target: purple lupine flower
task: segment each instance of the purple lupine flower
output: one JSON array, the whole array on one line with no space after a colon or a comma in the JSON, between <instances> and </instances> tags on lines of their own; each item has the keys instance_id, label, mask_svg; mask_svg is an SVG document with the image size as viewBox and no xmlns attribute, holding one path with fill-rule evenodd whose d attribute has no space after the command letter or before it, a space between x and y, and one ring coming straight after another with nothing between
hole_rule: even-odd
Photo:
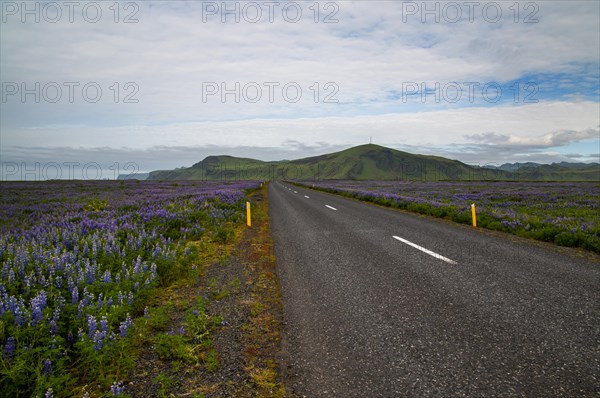
<instances>
[{"instance_id":1,"label":"purple lupine flower","mask_svg":"<svg viewBox=\"0 0 600 398\"><path fill-rule=\"evenodd\" d=\"M83 296L83 305L86 306L90 303L90 301L94 299L94 295L88 292L87 287L88 286L84 287Z\"/></svg>"},{"instance_id":2,"label":"purple lupine flower","mask_svg":"<svg viewBox=\"0 0 600 398\"><path fill-rule=\"evenodd\" d=\"M100 331L105 334L109 333L108 332L109 325L108 322L106 315L103 315L100 322Z\"/></svg>"},{"instance_id":3,"label":"purple lupine flower","mask_svg":"<svg viewBox=\"0 0 600 398\"><path fill-rule=\"evenodd\" d=\"M74 286L71 293L72 299L72 304L73 304L77 303L79 299L79 295L78 288L75 286Z\"/></svg>"},{"instance_id":4,"label":"purple lupine flower","mask_svg":"<svg viewBox=\"0 0 600 398\"><path fill-rule=\"evenodd\" d=\"M103 282L106 283L110 283L112 282L110 270L106 270L103 276Z\"/></svg>"},{"instance_id":5,"label":"purple lupine flower","mask_svg":"<svg viewBox=\"0 0 600 398\"><path fill-rule=\"evenodd\" d=\"M10 296L7 303L7 310L15 314L16 311L18 307L18 302L15 296Z\"/></svg>"},{"instance_id":6,"label":"purple lupine flower","mask_svg":"<svg viewBox=\"0 0 600 398\"><path fill-rule=\"evenodd\" d=\"M111 386L111 392L112 396L120 396L123 392L124 394L125 387L122 381L119 381L118 384L115 380Z\"/></svg>"},{"instance_id":7,"label":"purple lupine flower","mask_svg":"<svg viewBox=\"0 0 600 398\"><path fill-rule=\"evenodd\" d=\"M14 338L13 337L9 337L4 347L4 356L10 360L13 356L16 349L16 342Z\"/></svg>"},{"instance_id":8,"label":"purple lupine flower","mask_svg":"<svg viewBox=\"0 0 600 398\"><path fill-rule=\"evenodd\" d=\"M81 341L85 340L85 336L86 336L83 329L81 328L79 328L78 331L78 337L80 341Z\"/></svg>"},{"instance_id":9,"label":"purple lupine flower","mask_svg":"<svg viewBox=\"0 0 600 398\"><path fill-rule=\"evenodd\" d=\"M56 307L54 310L52 320L53 320L58 324L60 317L61 311L64 306L64 301L65 301L63 297L59 297L55 302Z\"/></svg>"},{"instance_id":10,"label":"purple lupine flower","mask_svg":"<svg viewBox=\"0 0 600 398\"><path fill-rule=\"evenodd\" d=\"M138 255L135 261L133 270L135 275L141 272L142 260L140 255Z\"/></svg>"},{"instance_id":11,"label":"purple lupine flower","mask_svg":"<svg viewBox=\"0 0 600 398\"><path fill-rule=\"evenodd\" d=\"M58 327L57 323L53 318L50 322L50 330L51 336L55 337L58 331Z\"/></svg>"},{"instance_id":12,"label":"purple lupine flower","mask_svg":"<svg viewBox=\"0 0 600 398\"><path fill-rule=\"evenodd\" d=\"M144 309L144 317L149 317L149 310L147 305Z\"/></svg>"},{"instance_id":13,"label":"purple lupine flower","mask_svg":"<svg viewBox=\"0 0 600 398\"><path fill-rule=\"evenodd\" d=\"M47 398L54 398L53 391L52 387L51 389L50 387L45 394L44 397Z\"/></svg>"},{"instance_id":14,"label":"purple lupine flower","mask_svg":"<svg viewBox=\"0 0 600 398\"><path fill-rule=\"evenodd\" d=\"M128 312L125 321L121 322L120 325L120 336L122 337L126 337L129 329L132 326L133 322Z\"/></svg>"},{"instance_id":15,"label":"purple lupine flower","mask_svg":"<svg viewBox=\"0 0 600 398\"><path fill-rule=\"evenodd\" d=\"M97 322L96 318L92 315L88 315L88 319L87 317L88 323L88 336L92 339L96 333L97 329Z\"/></svg>"},{"instance_id":16,"label":"purple lupine flower","mask_svg":"<svg viewBox=\"0 0 600 398\"><path fill-rule=\"evenodd\" d=\"M105 334L97 330L96 331L92 339L94 343L94 349L97 351L101 350L103 345L103 341L106 336L105 335Z\"/></svg>"},{"instance_id":17,"label":"purple lupine flower","mask_svg":"<svg viewBox=\"0 0 600 398\"><path fill-rule=\"evenodd\" d=\"M85 273L86 281L89 284L93 284L96 280L96 275L97 267L93 264L88 264L85 269Z\"/></svg>"},{"instance_id":18,"label":"purple lupine flower","mask_svg":"<svg viewBox=\"0 0 600 398\"><path fill-rule=\"evenodd\" d=\"M13 284L15 280L15 274L13 270L14 269L10 269L8 275L8 280L9 284Z\"/></svg>"},{"instance_id":19,"label":"purple lupine flower","mask_svg":"<svg viewBox=\"0 0 600 398\"><path fill-rule=\"evenodd\" d=\"M52 364L51 360L47 358L43 362L43 373L46 377L50 375L52 372Z\"/></svg>"},{"instance_id":20,"label":"purple lupine flower","mask_svg":"<svg viewBox=\"0 0 600 398\"><path fill-rule=\"evenodd\" d=\"M184 326L181 326L179 330L179 334L182 335L186 334L185 333L185 329Z\"/></svg>"},{"instance_id":21,"label":"purple lupine flower","mask_svg":"<svg viewBox=\"0 0 600 398\"><path fill-rule=\"evenodd\" d=\"M47 294L43 289L31 300L30 304L32 309L32 324L35 325L41 322L43 318L43 312L46 306L47 302Z\"/></svg>"},{"instance_id":22,"label":"purple lupine flower","mask_svg":"<svg viewBox=\"0 0 600 398\"><path fill-rule=\"evenodd\" d=\"M77 315L79 319L81 319L83 315L83 311L85 306L84 300L82 300L78 305L78 313Z\"/></svg>"},{"instance_id":23,"label":"purple lupine flower","mask_svg":"<svg viewBox=\"0 0 600 398\"><path fill-rule=\"evenodd\" d=\"M152 258L155 258L160 256L161 254L161 249L159 245L157 243L152 253Z\"/></svg>"},{"instance_id":24,"label":"purple lupine flower","mask_svg":"<svg viewBox=\"0 0 600 398\"><path fill-rule=\"evenodd\" d=\"M26 312L23 298L19 298L18 303L14 311L15 319L15 326L21 326L25 325L27 316L27 312Z\"/></svg>"}]
</instances>

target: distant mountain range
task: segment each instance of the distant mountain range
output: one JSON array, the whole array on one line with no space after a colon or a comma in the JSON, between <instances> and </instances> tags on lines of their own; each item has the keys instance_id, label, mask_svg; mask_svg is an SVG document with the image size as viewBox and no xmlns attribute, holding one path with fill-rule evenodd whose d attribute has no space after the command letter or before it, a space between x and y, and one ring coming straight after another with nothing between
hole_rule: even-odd
<instances>
[{"instance_id":1,"label":"distant mountain range","mask_svg":"<svg viewBox=\"0 0 600 398\"><path fill-rule=\"evenodd\" d=\"M530 162L524 163L506 163L498 167L486 166L487 168L501 170L509 172L517 176L521 180L565 181L596 181L600 180L600 163L572 163L563 161L559 163L546 164L542 164Z\"/></svg>"},{"instance_id":2,"label":"distant mountain range","mask_svg":"<svg viewBox=\"0 0 600 398\"><path fill-rule=\"evenodd\" d=\"M457 180L527 180L550 181L600 181L600 164L570 163L539 164L535 163L507 163L498 167L490 166L480 167L441 157L414 154L372 144L368 144L350 148L339 152L294 160L272 161L268 162L254 159L228 156L210 156L188 168L154 171L146 177L150 180L271 180L277 179L304 180L343 179L362 180L446 181Z\"/></svg>"},{"instance_id":3,"label":"distant mountain range","mask_svg":"<svg viewBox=\"0 0 600 398\"><path fill-rule=\"evenodd\" d=\"M532 162L522 163L516 162L518 163L505 163L498 167L489 165L485 167L498 169L506 171L513 172L521 168L526 167L536 167L541 166L541 164Z\"/></svg>"}]
</instances>

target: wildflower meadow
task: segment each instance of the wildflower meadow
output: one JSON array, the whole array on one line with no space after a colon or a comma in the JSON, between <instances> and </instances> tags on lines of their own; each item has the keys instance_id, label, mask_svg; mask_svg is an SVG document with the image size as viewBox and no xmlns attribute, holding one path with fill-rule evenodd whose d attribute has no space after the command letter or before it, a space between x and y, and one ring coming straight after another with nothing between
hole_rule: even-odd
<instances>
[{"instance_id":1,"label":"wildflower meadow","mask_svg":"<svg viewBox=\"0 0 600 398\"><path fill-rule=\"evenodd\" d=\"M121 380L134 365L128 346L138 319L148 315L147 301L156 289L169 285L195 254L187 242L205 239L216 242L225 240L231 233L228 228L244 222L246 193L258 187L260 183L97 181L50 181L46 182L2 182L0 195L0 397L57 397L72 396L73 388L92 381L105 386L104 396L127 396Z\"/></svg>"},{"instance_id":2,"label":"wildflower meadow","mask_svg":"<svg viewBox=\"0 0 600 398\"><path fill-rule=\"evenodd\" d=\"M477 206L477 226L555 243L563 246L580 247L600 254L600 184L595 182L489 182L433 181L429 182L401 181L357 181L339 180L333 181L304 182L304 185L329 192L379 204L452 220L461 223L472 224L471 203Z\"/></svg>"}]
</instances>

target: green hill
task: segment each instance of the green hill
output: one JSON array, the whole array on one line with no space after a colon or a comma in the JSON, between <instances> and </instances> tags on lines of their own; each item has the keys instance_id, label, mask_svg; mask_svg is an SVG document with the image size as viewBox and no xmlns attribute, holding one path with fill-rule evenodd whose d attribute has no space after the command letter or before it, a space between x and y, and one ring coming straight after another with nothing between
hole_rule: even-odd
<instances>
[{"instance_id":1,"label":"green hill","mask_svg":"<svg viewBox=\"0 0 600 398\"><path fill-rule=\"evenodd\" d=\"M563 163L544 164L534 167L529 166L520 168L514 173L521 180L550 181L600 181L600 165L596 163L594 164L576 164L563 162Z\"/></svg>"},{"instance_id":2,"label":"green hill","mask_svg":"<svg viewBox=\"0 0 600 398\"><path fill-rule=\"evenodd\" d=\"M367 144L330 154L290 161L288 165L290 177L294 178L294 170L300 170L302 177L306 175L315 179L340 179L373 180L442 180L471 179L478 169L455 160L432 156L418 155L372 144Z\"/></svg>"},{"instance_id":3,"label":"green hill","mask_svg":"<svg viewBox=\"0 0 600 398\"><path fill-rule=\"evenodd\" d=\"M289 161L279 161L267 162L254 159L228 156L210 156L188 168L151 172L148 179L153 180L273 180L277 179L300 180L347 179L358 180L394 180L417 181L466 180L512 180L517 179L546 180L550 179L563 180L598 180L600 177L592 171L569 168L558 165L540 165L554 168L543 169L524 167L512 172L496 168L484 168L468 165L458 161L441 157L413 154L373 144L368 144L350 148L339 152Z\"/></svg>"}]
</instances>

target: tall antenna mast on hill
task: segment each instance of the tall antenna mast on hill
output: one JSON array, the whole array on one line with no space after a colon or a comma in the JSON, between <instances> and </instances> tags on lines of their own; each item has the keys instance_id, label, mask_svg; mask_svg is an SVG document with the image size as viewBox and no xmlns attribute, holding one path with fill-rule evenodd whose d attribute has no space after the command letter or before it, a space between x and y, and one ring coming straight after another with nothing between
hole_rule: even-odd
<instances>
[{"instance_id":1,"label":"tall antenna mast on hill","mask_svg":"<svg viewBox=\"0 0 600 398\"><path fill-rule=\"evenodd\" d=\"M372 136L370 136L370 140L369 144L372 144Z\"/></svg>"}]
</instances>

